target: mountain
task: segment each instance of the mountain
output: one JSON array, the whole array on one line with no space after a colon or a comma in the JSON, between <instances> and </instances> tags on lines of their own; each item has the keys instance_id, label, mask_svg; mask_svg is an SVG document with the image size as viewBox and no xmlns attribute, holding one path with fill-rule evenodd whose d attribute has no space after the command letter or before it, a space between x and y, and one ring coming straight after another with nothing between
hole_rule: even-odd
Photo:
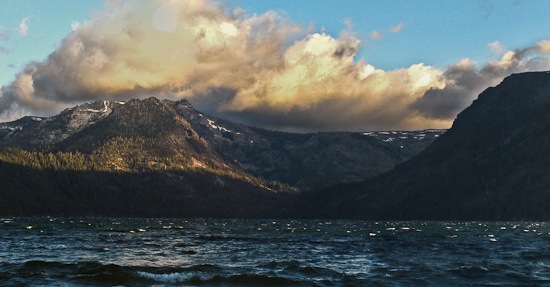
<instances>
[{"instance_id":1,"label":"mountain","mask_svg":"<svg viewBox=\"0 0 550 287\"><path fill-rule=\"evenodd\" d=\"M408 159L425 148L437 137L446 131L444 130L417 131L407 132L384 132L358 133L344 132L299 134L273 131L245 126L229 121L204 114L196 110L187 101L180 101L177 112L190 123L196 132L220 154L235 163L245 171L263 179L283 182L304 189L324 187L347 182L355 182L370 178L392 169L395 165Z\"/></svg>"},{"instance_id":2,"label":"mountain","mask_svg":"<svg viewBox=\"0 0 550 287\"><path fill-rule=\"evenodd\" d=\"M128 216L172 216L253 217L284 214L284 206L280 206L282 194L293 190L281 184L267 182L246 173L233 163L220 156L209 144L196 133L188 122L177 113L178 103L151 99L135 100L124 103L103 101L81 105L64 111L51 118L25 118L1 126L4 149L0 152L0 213L12 215L105 215Z\"/></svg>"},{"instance_id":3,"label":"mountain","mask_svg":"<svg viewBox=\"0 0 550 287\"><path fill-rule=\"evenodd\" d=\"M155 216L264 217L283 217L291 214L289 203L299 189L305 190L348 182L355 182L381 174L420 151L444 131L294 134L252 128L204 114L196 110L185 100L175 102L150 98L125 102L98 101L73 107L51 117L25 117L12 122L0 124L0 196L0 214L23 215L88 215Z\"/></svg>"},{"instance_id":4,"label":"mountain","mask_svg":"<svg viewBox=\"0 0 550 287\"><path fill-rule=\"evenodd\" d=\"M130 101L127 105L123 102L99 101L78 106L65 110L58 115L49 118L25 117L16 121L0 124L0 147L13 147L34 150L51 151L64 150L90 152L109 139L120 137L147 136L161 141L155 132L177 128L179 124L192 136L185 141L195 147L206 145L210 148L207 156L260 178L281 182L304 189L325 187L340 183L355 182L374 177L393 168L397 164L415 155L426 147L446 130L406 131L356 133L349 132L297 134L265 130L246 126L204 114L193 108L189 102L183 100L176 102L153 99ZM155 103L169 109L172 114L164 115L151 107ZM168 121L175 118L179 119L177 123ZM193 151L179 151L188 155ZM176 146L174 152L178 153Z\"/></svg>"},{"instance_id":5,"label":"mountain","mask_svg":"<svg viewBox=\"0 0 550 287\"><path fill-rule=\"evenodd\" d=\"M399 219L508 220L530 219L545 220L550 219L550 133L550 72L533 72L509 76L498 86L485 90L473 104L458 115L451 129L436 140L426 149L415 157L376 179L352 185L344 185L314 194L318 204L313 207L328 210L324 216Z\"/></svg>"}]
</instances>

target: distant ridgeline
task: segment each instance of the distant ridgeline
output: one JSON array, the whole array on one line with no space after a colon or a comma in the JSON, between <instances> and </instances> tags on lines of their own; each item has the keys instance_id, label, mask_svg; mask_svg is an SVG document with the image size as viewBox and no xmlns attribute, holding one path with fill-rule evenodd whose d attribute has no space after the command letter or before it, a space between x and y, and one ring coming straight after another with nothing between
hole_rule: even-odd
<instances>
[{"instance_id":1,"label":"distant ridgeline","mask_svg":"<svg viewBox=\"0 0 550 287\"><path fill-rule=\"evenodd\" d=\"M204 114L196 110L185 100L175 102L153 98L125 102L99 101L76 106L52 117L25 117L9 123L0 123L0 215L108 216L186 217L288 217L390 219L550 219L550 112L550 73L543 72L512 75L496 87L487 89L471 106L461 113L449 131L444 130L298 134L270 131L246 126Z\"/></svg>"}]
</instances>

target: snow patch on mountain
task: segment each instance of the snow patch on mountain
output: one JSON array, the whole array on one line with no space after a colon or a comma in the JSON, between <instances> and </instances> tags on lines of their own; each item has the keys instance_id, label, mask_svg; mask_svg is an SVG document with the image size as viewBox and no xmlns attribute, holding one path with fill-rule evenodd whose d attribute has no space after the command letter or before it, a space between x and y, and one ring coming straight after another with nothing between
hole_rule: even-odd
<instances>
[{"instance_id":1,"label":"snow patch on mountain","mask_svg":"<svg viewBox=\"0 0 550 287\"><path fill-rule=\"evenodd\" d=\"M95 101L97 102L86 103L66 110L57 116L43 119L46 121L60 121L64 122L64 127L51 130L44 136L44 140L49 144L59 142L67 138L73 134L82 130L94 124L100 120L108 116L112 113L114 108L125 104L124 102L112 101Z\"/></svg>"},{"instance_id":2,"label":"snow patch on mountain","mask_svg":"<svg viewBox=\"0 0 550 287\"><path fill-rule=\"evenodd\" d=\"M215 121L211 120L212 119L207 119L208 123L208 124L210 127L210 128L224 132L232 133L232 130L226 128L218 125L215 125Z\"/></svg>"},{"instance_id":3,"label":"snow patch on mountain","mask_svg":"<svg viewBox=\"0 0 550 287\"><path fill-rule=\"evenodd\" d=\"M21 126L0 126L0 130L5 130L14 131L23 130L23 127Z\"/></svg>"},{"instance_id":4,"label":"snow patch on mountain","mask_svg":"<svg viewBox=\"0 0 550 287\"><path fill-rule=\"evenodd\" d=\"M387 143L398 142L401 148L401 143L406 142L411 142L420 141L428 139L433 139L438 137L447 131L443 129L427 129L429 130L411 131L381 131L367 132L361 133L365 136L372 137Z\"/></svg>"}]
</instances>

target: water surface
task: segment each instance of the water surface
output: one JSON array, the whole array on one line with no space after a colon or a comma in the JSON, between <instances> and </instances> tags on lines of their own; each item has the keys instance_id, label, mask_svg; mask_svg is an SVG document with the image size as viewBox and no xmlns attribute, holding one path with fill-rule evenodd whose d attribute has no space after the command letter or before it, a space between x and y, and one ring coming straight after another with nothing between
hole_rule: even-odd
<instances>
[{"instance_id":1,"label":"water surface","mask_svg":"<svg viewBox=\"0 0 550 287\"><path fill-rule=\"evenodd\" d=\"M523 222L394 222L328 221L139 219L79 218L3 218L0 222L0 286L300 286L550 286L550 227L549 223Z\"/></svg>"}]
</instances>

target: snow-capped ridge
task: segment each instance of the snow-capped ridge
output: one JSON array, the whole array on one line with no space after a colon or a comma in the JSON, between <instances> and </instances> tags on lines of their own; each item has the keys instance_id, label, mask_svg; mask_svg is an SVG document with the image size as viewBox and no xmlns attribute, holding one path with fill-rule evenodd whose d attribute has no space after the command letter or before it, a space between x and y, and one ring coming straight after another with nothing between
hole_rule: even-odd
<instances>
[{"instance_id":1,"label":"snow-capped ridge","mask_svg":"<svg viewBox=\"0 0 550 287\"><path fill-rule=\"evenodd\" d=\"M89 108L81 110L82 111L87 112L100 113L104 113L108 112L108 110L109 102L105 101L103 101L103 108L100 110Z\"/></svg>"}]
</instances>

